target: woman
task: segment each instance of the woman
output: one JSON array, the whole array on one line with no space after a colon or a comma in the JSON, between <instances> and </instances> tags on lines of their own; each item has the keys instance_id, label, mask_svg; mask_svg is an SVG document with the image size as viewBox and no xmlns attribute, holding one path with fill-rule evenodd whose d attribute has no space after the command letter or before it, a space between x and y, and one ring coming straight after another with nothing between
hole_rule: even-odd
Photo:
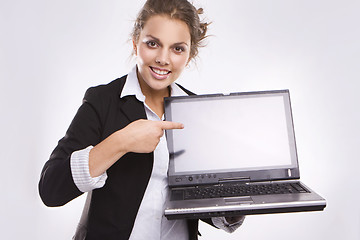
<instances>
[{"instance_id":1,"label":"woman","mask_svg":"<svg viewBox=\"0 0 360 240\"><path fill-rule=\"evenodd\" d=\"M61 139L43 169L39 185L40 196L47 206L60 206L88 191L87 201L74 239L197 239L198 220L167 220L164 216L164 204L168 195L167 181L168 153L164 130L184 128L181 123L163 121L163 97L192 94L189 91L174 83L188 64L196 55L201 42L206 36L207 24L200 22L197 9L185 0L148 0L140 12L134 27L132 36L134 53L136 57L136 65L129 74L106 85L91 88L86 92L83 103L73 120L64 138ZM227 231L232 231L242 223L242 218L229 219L216 218L203 220Z\"/></svg>"}]
</instances>

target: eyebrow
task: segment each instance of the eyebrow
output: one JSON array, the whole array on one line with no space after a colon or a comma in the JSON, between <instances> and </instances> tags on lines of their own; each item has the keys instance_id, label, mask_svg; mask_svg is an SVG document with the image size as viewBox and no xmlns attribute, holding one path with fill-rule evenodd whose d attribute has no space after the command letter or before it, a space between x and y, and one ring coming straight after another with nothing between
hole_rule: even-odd
<instances>
[{"instance_id":1,"label":"eyebrow","mask_svg":"<svg viewBox=\"0 0 360 240\"><path fill-rule=\"evenodd\" d=\"M148 37L152 38L156 41L160 43L161 43L160 39L157 38L151 35L146 35L146 37ZM189 45L185 42L177 42L179 43L175 43L171 45L177 45L184 44L188 46Z\"/></svg>"}]
</instances>

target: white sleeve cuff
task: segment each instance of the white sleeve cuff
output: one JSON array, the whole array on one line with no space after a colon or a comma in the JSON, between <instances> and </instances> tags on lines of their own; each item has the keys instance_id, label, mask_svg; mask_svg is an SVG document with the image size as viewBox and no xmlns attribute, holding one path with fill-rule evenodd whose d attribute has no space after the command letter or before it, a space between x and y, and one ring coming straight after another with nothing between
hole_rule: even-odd
<instances>
[{"instance_id":1,"label":"white sleeve cuff","mask_svg":"<svg viewBox=\"0 0 360 240\"><path fill-rule=\"evenodd\" d=\"M87 148L73 152L70 159L70 163L72 175L75 184L81 192L88 192L94 189L103 187L106 181L107 177L106 172L99 176L94 178L90 176L89 167L89 153L93 146L86 147Z\"/></svg>"},{"instance_id":2,"label":"white sleeve cuff","mask_svg":"<svg viewBox=\"0 0 360 240\"><path fill-rule=\"evenodd\" d=\"M231 224L230 224L226 221L225 217L213 217L212 220L213 224L217 227L229 233L231 233L235 231L235 230L241 226L245 218L245 216L242 216L240 220L238 222Z\"/></svg>"}]
</instances>

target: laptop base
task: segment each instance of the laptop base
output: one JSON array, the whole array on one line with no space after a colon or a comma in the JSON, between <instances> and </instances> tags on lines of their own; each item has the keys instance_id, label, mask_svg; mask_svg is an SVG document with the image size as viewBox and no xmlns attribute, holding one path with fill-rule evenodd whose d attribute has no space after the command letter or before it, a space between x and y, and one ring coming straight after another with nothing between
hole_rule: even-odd
<instances>
[{"instance_id":1,"label":"laptop base","mask_svg":"<svg viewBox=\"0 0 360 240\"><path fill-rule=\"evenodd\" d=\"M229 211L209 212L188 214L190 213L183 214L179 214L169 215L165 213L165 215L168 220L183 219L201 219L215 217L233 216L248 215L274 214L275 213L307 212L316 211L320 211L324 210L325 206L326 205L320 205L318 206L295 207L283 208L264 209L262 210L257 209L255 210L249 210Z\"/></svg>"}]
</instances>

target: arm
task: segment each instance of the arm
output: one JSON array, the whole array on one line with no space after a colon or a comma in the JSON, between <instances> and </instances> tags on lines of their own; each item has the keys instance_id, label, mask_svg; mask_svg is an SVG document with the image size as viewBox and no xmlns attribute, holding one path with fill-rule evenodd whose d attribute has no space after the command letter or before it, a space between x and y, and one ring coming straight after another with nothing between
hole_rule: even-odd
<instances>
[{"instance_id":1,"label":"arm","mask_svg":"<svg viewBox=\"0 0 360 240\"><path fill-rule=\"evenodd\" d=\"M183 125L179 123L163 121L151 121L141 119L131 123L123 129L120 130L114 133L90 150L89 162L90 175L94 177L99 176L102 174L112 165L125 154L129 152L142 153L149 153L154 151L166 129L179 129L183 128Z\"/></svg>"},{"instance_id":2,"label":"arm","mask_svg":"<svg viewBox=\"0 0 360 240\"><path fill-rule=\"evenodd\" d=\"M91 92L88 91L85 98L92 99L92 105L89 101L85 101L78 111L67 132L65 137L59 141L58 145L53 152L49 160L44 166L39 184L39 189L40 195L44 203L48 206L61 206L83 193L75 183L72 175L71 164L71 155L80 149L84 149L90 146L96 146L89 151L89 172L92 177L96 177L104 174L107 169L125 154L128 152L140 152L144 153L153 151L158 143L164 129L182 128L182 124L167 122L156 122L145 120L138 120L129 124L124 128L115 132L101 142L102 130L102 126L100 116L105 114L100 114L101 108L96 106L96 99L92 96L88 96Z\"/></svg>"},{"instance_id":3,"label":"arm","mask_svg":"<svg viewBox=\"0 0 360 240\"><path fill-rule=\"evenodd\" d=\"M245 220L245 216L236 216L232 217L215 217L203 219L200 220L210 225L219 229L221 229L229 233L231 233L233 232L242 225L244 220Z\"/></svg>"},{"instance_id":4,"label":"arm","mask_svg":"<svg viewBox=\"0 0 360 240\"><path fill-rule=\"evenodd\" d=\"M57 146L52 153L49 160L45 164L41 174L39 185L39 190L40 196L46 206L60 206L65 204L83 193L78 189L73 180L70 161L72 152L83 149L91 145L95 145L100 142L101 130L101 122L95 109L89 102L84 102L79 109L68 129L65 136L59 141Z\"/></svg>"},{"instance_id":5,"label":"arm","mask_svg":"<svg viewBox=\"0 0 360 240\"><path fill-rule=\"evenodd\" d=\"M213 217L212 219L212 223L217 227L229 233L231 233L235 231L236 229L242 225L244 220L245 220L245 216L235 216L233 217Z\"/></svg>"}]
</instances>

